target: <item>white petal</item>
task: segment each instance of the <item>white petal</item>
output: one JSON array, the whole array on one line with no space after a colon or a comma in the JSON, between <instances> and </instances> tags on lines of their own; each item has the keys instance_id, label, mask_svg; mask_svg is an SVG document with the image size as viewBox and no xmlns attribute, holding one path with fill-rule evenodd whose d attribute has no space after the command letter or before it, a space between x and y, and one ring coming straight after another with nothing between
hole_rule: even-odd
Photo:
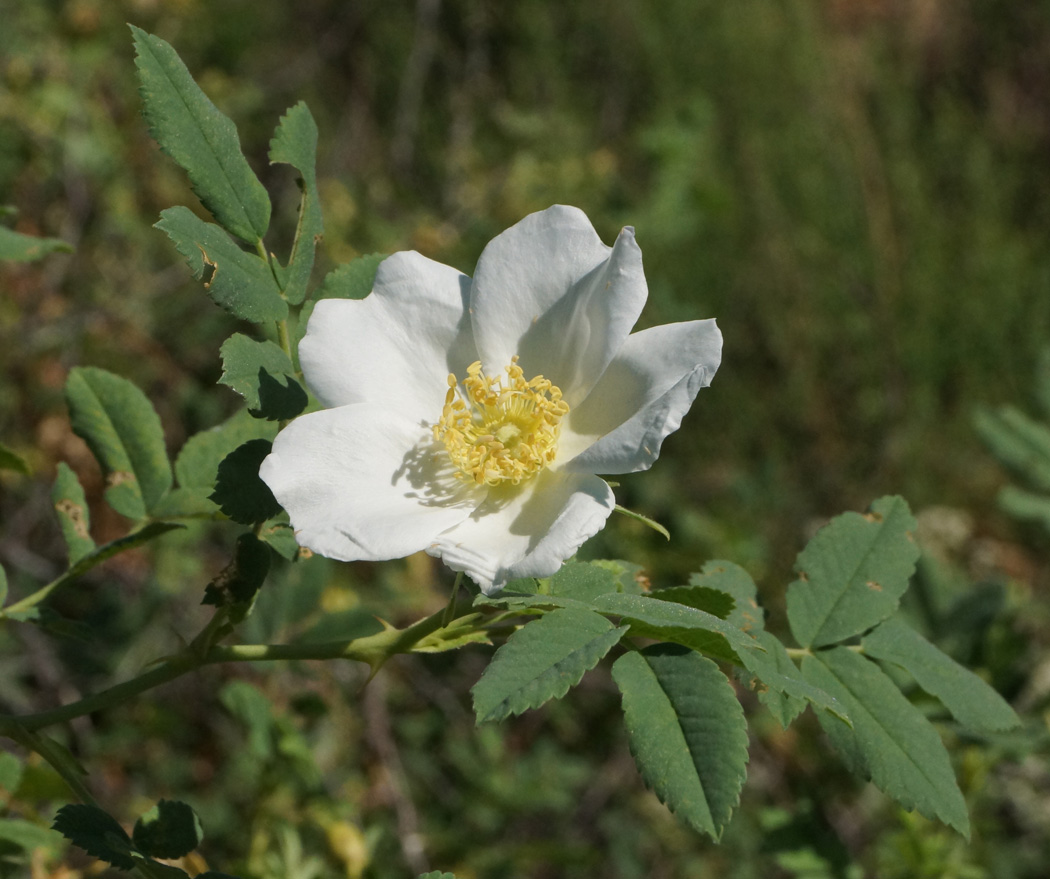
<instances>
[{"instance_id":1,"label":"white petal","mask_svg":"<svg viewBox=\"0 0 1050 879\"><path fill-rule=\"evenodd\" d=\"M431 435L407 419L382 407L363 403L302 415L277 435L272 452L263 462L259 473L289 515L299 543L326 557L345 561L396 559L426 548L438 534L467 518L482 496L466 488L451 475L447 452L435 444Z\"/></svg>"},{"instance_id":2,"label":"white petal","mask_svg":"<svg viewBox=\"0 0 1050 879\"><path fill-rule=\"evenodd\" d=\"M433 422L440 416L450 372L462 377L468 365L477 359L468 310L470 278L458 271L413 252L400 252L380 263L372 293L363 300L324 299L317 303L298 352L309 389L329 408L368 401L395 410L412 420Z\"/></svg>"},{"instance_id":3,"label":"white petal","mask_svg":"<svg viewBox=\"0 0 1050 879\"><path fill-rule=\"evenodd\" d=\"M541 373L561 389L569 405L584 398L629 334L648 296L640 252L631 228L624 228L612 249L603 244L584 213L573 207L558 206L530 215L491 241L482 253L475 274L471 298L475 337L482 362L488 374L500 373L516 353L527 379Z\"/></svg>"},{"instance_id":4,"label":"white petal","mask_svg":"<svg viewBox=\"0 0 1050 879\"><path fill-rule=\"evenodd\" d=\"M559 460L572 472L614 474L647 469L657 459L663 439L677 429L700 389L709 385L720 363L722 338L714 319L658 326L632 335L587 398L567 416L559 443Z\"/></svg>"},{"instance_id":5,"label":"white petal","mask_svg":"<svg viewBox=\"0 0 1050 879\"><path fill-rule=\"evenodd\" d=\"M552 575L584 542L603 527L615 504L611 488L596 476L552 472L548 470L539 474L528 484L517 490L491 491L488 499L459 524L440 535L426 551L441 558L452 570L465 571L488 595L498 591L511 579L530 576L540 577Z\"/></svg>"}]
</instances>

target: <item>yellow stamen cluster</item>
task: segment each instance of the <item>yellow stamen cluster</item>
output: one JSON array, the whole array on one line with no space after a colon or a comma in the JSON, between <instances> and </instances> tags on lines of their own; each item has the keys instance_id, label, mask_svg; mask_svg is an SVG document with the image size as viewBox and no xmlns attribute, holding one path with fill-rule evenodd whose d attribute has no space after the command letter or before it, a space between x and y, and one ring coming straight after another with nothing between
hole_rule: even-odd
<instances>
[{"instance_id":1,"label":"yellow stamen cluster","mask_svg":"<svg viewBox=\"0 0 1050 879\"><path fill-rule=\"evenodd\" d=\"M440 421L433 428L435 440L443 442L461 478L479 485L521 484L555 460L561 419L570 410L559 389L540 374L527 382L515 356L506 368L506 381L500 376L489 378L483 376L480 360L469 366L463 383L463 395L457 394L458 378L449 374L448 389Z\"/></svg>"}]
</instances>

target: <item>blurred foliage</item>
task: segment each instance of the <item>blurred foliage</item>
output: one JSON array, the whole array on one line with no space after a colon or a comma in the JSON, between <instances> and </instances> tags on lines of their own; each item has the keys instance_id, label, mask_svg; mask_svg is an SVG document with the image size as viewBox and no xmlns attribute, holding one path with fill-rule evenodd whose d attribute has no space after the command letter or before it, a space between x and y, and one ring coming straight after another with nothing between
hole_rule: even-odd
<instances>
[{"instance_id":1,"label":"blurred foliage","mask_svg":"<svg viewBox=\"0 0 1050 879\"><path fill-rule=\"evenodd\" d=\"M214 867L262 877L403 876L431 864L461 876L1040 877L1050 856L1046 758L1050 623L1044 602L1048 562L1043 534L1014 529L993 507L1002 477L969 425L973 405L1025 401L1036 356L1050 335L1050 108L1050 3L995 0L697 0L485 3L480 0L253 0L0 0L0 203L17 206L16 231L65 239L76 252L0 269L0 437L41 479L2 473L0 549L14 595L58 572L62 542L48 496L57 461L68 460L87 488L97 542L121 534L88 451L71 432L60 394L70 367L93 364L134 378L159 408L170 448L223 419L239 401L219 387L219 345L237 326L202 294L155 223L162 208L194 201L182 174L149 140L136 93L128 20L171 41L210 97L238 123L245 151L275 200L273 250L290 242L298 197L292 172L264 158L278 116L305 98L321 130L318 177L327 227L316 276L356 254L411 248L470 272L484 242L528 212L559 201L583 207L609 242L624 223L637 226L651 289L644 323L717 316L726 339L724 366L651 473L623 479L619 501L668 525L672 544L622 518L586 547L588 554L639 560L661 586L680 581L712 555L737 560L761 580L767 605L778 608L791 560L816 521L892 492L912 501L928 551L914 613L923 628L1030 713L1030 727L983 749L953 742L976 829L972 845L857 788L830 762L814 724L785 732L758 723L743 806L718 848L684 830L639 785L623 741L611 734L617 698L608 678L591 675L573 701L475 731L467 694L484 664L480 654L404 659L368 685L357 667L213 671L68 730L66 743L96 770L100 799L130 818L169 794L192 803L205 824L204 850ZM195 527L107 564L62 598L62 612L91 626L90 641L53 641L35 630L0 631L0 698L15 711L46 707L136 671L202 622L201 587L225 565L235 531ZM335 566L322 559L281 567L248 623L260 640L370 630L375 614L406 619L441 606L445 584L428 558L382 566ZM17 778L0 763L9 830L0 831L0 876L21 876L9 838L47 821L32 804L66 796L48 769L30 763ZM36 875L62 875L54 842L39 851Z\"/></svg>"}]
</instances>

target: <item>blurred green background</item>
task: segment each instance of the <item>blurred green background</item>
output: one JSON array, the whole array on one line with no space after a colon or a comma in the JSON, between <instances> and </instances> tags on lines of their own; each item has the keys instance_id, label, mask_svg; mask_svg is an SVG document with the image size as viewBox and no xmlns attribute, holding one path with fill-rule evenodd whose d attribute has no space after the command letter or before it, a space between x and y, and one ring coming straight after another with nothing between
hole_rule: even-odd
<instances>
[{"instance_id":1,"label":"blurred green background","mask_svg":"<svg viewBox=\"0 0 1050 879\"><path fill-rule=\"evenodd\" d=\"M99 365L136 380L159 408L172 449L237 408L237 397L218 386L220 344L238 326L205 298L163 234L150 227L165 206L196 203L181 171L154 147L139 113L128 21L171 41L206 92L238 125L246 154L275 199L274 251L289 244L299 194L286 168L266 165L266 147L279 115L304 98L320 126L319 178L327 227L316 276L357 254L411 248L470 272L486 240L530 212L559 201L583 207L608 243L624 224L636 226L651 291L643 325L716 316L726 339L723 365L651 472L622 479L619 501L668 525L672 543L621 518L587 546L586 554L642 561L656 584L670 585L715 556L746 565L776 612L797 550L826 517L899 492L919 511L930 558L924 567L926 604L944 605L930 629L1031 713L1031 730L983 748L962 740L954 750L978 828L971 846L845 778L812 725L785 732L756 712L751 777L740 813L721 848L690 835L639 786L616 719L617 695L600 671L564 704L475 733L467 694L487 654L404 659L362 692L363 674L351 668L216 670L72 729L70 744L90 764L104 802L128 820L162 795L187 799L203 814L212 866L259 877L404 876L429 864L468 877L1043 876L1050 859L1050 777L1045 766L1049 626L1046 538L1006 520L994 507L1003 476L971 427L976 404L1028 403L1038 355L1050 336L1050 2L987 0L594 0L590 3L355 0L0 0L0 203L17 206L19 231L65 238L77 252L0 271L0 439L30 460L38 478L0 483L1 554L16 589L53 577L63 559L46 492L57 460L69 460L90 488L99 538L116 537L125 523L100 504L100 474L67 422L60 389L71 365ZM57 643L33 631L0 633L0 697L20 711L68 700L138 668L201 621L200 588L226 561L233 532L201 528L92 576L60 609L96 627L90 643ZM441 605L447 581L426 558L384 566L335 566L317 558L273 577L251 634L273 640L312 627L323 609L351 631L370 625L370 610L400 622ZM48 798L46 771L31 766L9 808ZM52 850L33 876L64 875Z\"/></svg>"}]
</instances>

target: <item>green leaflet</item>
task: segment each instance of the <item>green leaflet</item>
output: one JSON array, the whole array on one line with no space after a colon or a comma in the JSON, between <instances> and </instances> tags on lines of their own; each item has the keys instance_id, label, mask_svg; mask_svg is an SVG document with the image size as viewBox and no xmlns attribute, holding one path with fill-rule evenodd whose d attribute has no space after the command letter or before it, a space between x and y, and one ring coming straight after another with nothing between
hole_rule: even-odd
<instances>
[{"instance_id":1,"label":"green leaflet","mask_svg":"<svg viewBox=\"0 0 1050 879\"><path fill-rule=\"evenodd\" d=\"M799 555L795 567L800 577L787 588L787 612L791 631L802 647L824 646L858 635L890 616L897 608L900 596L905 592L919 556L919 549L913 538L916 524L904 499L892 496L880 499L873 504L869 514L846 513L837 517L819 531Z\"/></svg>"},{"instance_id":2,"label":"green leaflet","mask_svg":"<svg viewBox=\"0 0 1050 879\"><path fill-rule=\"evenodd\" d=\"M746 632L761 630L764 625L764 614L757 602L757 588L751 576L744 568L730 561L713 560L706 563L700 572L691 575L688 585L711 588L726 593L733 597L736 606L726 618L729 623L736 626Z\"/></svg>"},{"instance_id":3,"label":"green leaflet","mask_svg":"<svg viewBox=\"0 0 1050 879\"><path fill-rule=\"evenodd\" d=\"M316 298L363 299L371 292L379 265L388 255L377 253L359 256L348 263L340 265L326 276Z\"/></svg>"},{"instance_id":4,"label":"green leaflet","mask_svg":"<svg viewBox=\"0 0 1050 879\"><path fill-rule=\"evenodd\" d=\"M95 543L90 534L90 515L84 491L76 475L65 462L59 462L56 477L51 496L59 521L68 552L70 567L95 550Z\"/></svg>"},{"instance_id":5,"label":"green leaflet","mask_svg":"<svg viewBox=\"0 0 1050 879\"><path fill-rule=\"evenodd\" d=\"M167 42L132 25L143 109L151 134L166 153L188 173L194 192L223 228L252 244L264 236L268 228L271 208L268 195L243 156L235 126L203 93L175 51Z\"/></svg>"},{"instance_id":6,"label":"green leaflet","mask_svg":"<svg viewBox=\"0 0 1050 879\"><path fill-rule=\"evenodd\" d=\"M257 255L244 251L218 226L202 220L186 207L176 206L162 211L160 220L154 226L167 234L187 263L196 279L201 280L212 299L235 316L258 323L283 320L288 315L288 308L269 265Z\"/></svg>"},{"instance_id":7,"label":"green leaflet","mask_svg":"<svg viewBox=\"0 0 1050 879\"><path fill-rule=\"evenodd\" d=\"M315 169L318 133L316 125L305 103L300 101L282 117L271 141L269 155L271 163L287 163L299 171L302 194L297 228L287 269L287 276L283 285L285 298L291 305L300 304L305 298L313 266L316 246L324 232Z\"/></svg>"},{"instance_id":8,"label":"green leaflet","mask_svg":"<svg viewBox=\"0 0 1050 879\"><path fill-rule=\"evenodd\" d=\"M38 260L49 254L57 252L72 252L74 248L60 239L36 237L20 233L0 225L0 260L25 262Z\"/></svg>"},{"instance_id":9,"label":"green leaflet","mask_svg":"<svg viewBox=\"0 0 1050 879\"><path fill-rule=\"evenodd\" d=\"M731 624L709 613L679 604L648 596L611 593L598 597L589 603L596 612L620 616L623 622L630 622L632 635L673 642L726 661L739 662L739 653L757 648L752 638Z\"/></svg>"},{"instance_id":10,"label":"green leaflet","mask_svg":"<svg viewBox=\"0 0 1050 879\"><path fill-rule=\"evenodd\" d=\"M224 370L220 381L244 397L252 415L270 420L282 420L294 418L306 407L308 400L306 392L294 376L294 367L285 352L271 341L256 341L238 332L225 341L221 349Z\"/></svg>"},{"instance_id":11,"label":"green leaflet","mask_svg":"<svg viewBox=\"0 0 1050 879\"><path fill-rule=\"evenodd\" d=\"M148 399L137 387L127 380L98 368L80 367L71 370L66 383L65 393L74 432L86 442L102 466L107 482L106 499L116 511L132 519L140 520L153 510L172 485L172 472L167 456L160 420Z\"/></svg>"},{"instance_id":12,"label":"green leaflet","mask_svg":"<svg viewBox=\"0 0 1050 879\"><path fill-rule=\"evenodd\" d=\"M846 648L837 647L804 657L801 671L806 680L835 697L844 705L852 723L852 728L824 714L817 714L820 723L852 772L871 779L878 787L906 807L949 824L969 838L969 822L966 806L955 779L948 754L936 730L874 663Z\"/></svg>"},{"instance_id":13,"label":"green leaflet","mask_svg":"<svg viewBox=\"0 0 1050 879\"><path fill-rule=\"evenodd\" d=\"M83 804L64 805L58 812L52 827L84 851L121 869L130 870L134 868L135 862L131 855L131 840L119 823L108 814L96 806Z\"/></svg>"},{"instance_id":14,"label":"green leaflet","mask_svg":"<svg viewBox=\"0 0 1050 879\"><path fill-rule=\"evenodd\" d=\"M620 591L615 573L607 568L583 562L570 561L563 565L560 570L550 577L539 580L539 592L566 597L586 602L603 594Z\"/></svg>"},{"instance_id":15,"label":"green leaflet","mask_svg":"<svg viewBox=\"0 0 1050 879\"><path fill-rule=\"evenodd\" d=\"M159 506L155 514L161 517L209 516L218 513L219 508L209 497L214 490L219 466L225 457L247 441L257 439L272 441L277 431L277 424L251 417L246 411L242 410L221 424L194 435L187 440L176 458L174 468L179 487L171 492Z\"/></svg>"},{"instance_id":16,"label":"green leaflet","mask_svg":"<svg viewBox=\"0 0 1050 879\"><path fill-rule=\"evenodd\" d=\"M724 620L728 618L735 608L736 603L733 597L727 593L707 586L694 585L692 586L678 586L661 589L648 593L651 597L664 601L672 602L703 611Z\"/></svg>"},{"instance_id":17,"label":"green leaflet","mask_svg":"<svg viewBox=\"0 0 1050 879\"><path fill-rule=\"evenodd\" d=\"M138 819L133 830L132 839L136 848L145 855L158 858L171 859L182 857L197 848L203 837L200 822L193 810L185 802L162 800Z\"/></svg>"},{"instance_id":18,"label":"green leaflet","mask_svg":"<svg viewBox=\"0 0 1050 879\"><path fill-rule=\"evenodd\" d=\"M923 689L940 700L961 725L979 732L999 731L1015 727L1021 723L1012 708L997 692L972 672L957 663L905 624L895 619L889 619L863 638L862 645L866 654L880 660L896 664L909 672Z\"/></svg>"},{"instance_id":19,"label":"green leaflet","mask_svg":"<svg viewBox=\"0 0 1050 879\"><path fill-rule=\"evenodd\" d=\"M242 524L253 525L266 520L278 514L281 508L269 488L259 476L259 467L270 451L272 443L264 439L254 439L245 443L226 456L219 465L215 488L210 497L230 519Z\"/></svg>"},{"instance_id":20,"label":"green leaflet","mask_svg":"<svg viewBox=\"0 0 1050 879\"><path fill-rule=\"evenodd\" d=\"M850 723L845 706L829 694L807 682L789 656L785 647L775 636L765 631L757 631L753 636L765 648L765 652L750 650L741 652L741 659L753 678L766 687L759 694L759 698L767 707L785 729L804 709L808 702L816 709L828 712L845 722Z\"/></svg>"},{"instance_id":21,"label":"green leaflet","mask_svg":"<svg viewBox=\"0 0 1050 879\"><path fill-rule=\"evenodd\" d=\"M746 773L747 753L746 719L730 683L713 662L683 648L669 645L658 645L623 655L613 665L612 674L620 691L630 747L645 782L680 819L717 840L737 804Z\"/></svg>"},{"instance_id":22,"label":"green leaflet","mask_svg":"<svg viewBox=\"0 0 1050 879\"><path fill-rule=\"evenodd\" d=\"M477 722L497 721L539 706L553 698L560 698L603 658L627 631L627 627L615 628L603 617L587 609L565 608L553 611L519 629L499 649L472 691Z\"/></svg>"}]
</instances>

